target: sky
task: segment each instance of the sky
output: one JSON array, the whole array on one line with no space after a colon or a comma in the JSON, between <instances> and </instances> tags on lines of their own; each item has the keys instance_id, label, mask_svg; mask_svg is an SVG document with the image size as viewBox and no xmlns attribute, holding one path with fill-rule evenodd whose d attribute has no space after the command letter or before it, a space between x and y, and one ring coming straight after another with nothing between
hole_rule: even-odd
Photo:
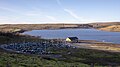
<instances>
[{"instance_id":1,"label":"sky","mask_svg":"<svg viewBox=\"0 0 120 67\"><path fill-rule=\"evenodd\" d=\"M79 24L95 22L119 22L120 20L120 0L0 0L0 24L37 24L54 23L77 23Z\"/></svg>"}]
</instances>

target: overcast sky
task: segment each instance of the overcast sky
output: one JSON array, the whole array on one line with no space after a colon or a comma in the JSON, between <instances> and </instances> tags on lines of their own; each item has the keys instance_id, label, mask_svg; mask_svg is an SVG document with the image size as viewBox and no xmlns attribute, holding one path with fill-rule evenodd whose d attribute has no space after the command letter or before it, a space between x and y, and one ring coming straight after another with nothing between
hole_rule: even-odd
<instances>
[{"instance_id":1,"label":"overcast sky","mask_svg":"<svg viewBox=\"0 0 120 67\"><path fill-rule=\"evenodd\" d=\"M0 24L11 23L11 24L22 23L40 23L40 24L43 23L84 23L95 22L99 22L120 21L120 0L0 0Z\"/></svg>"}]
</instances>

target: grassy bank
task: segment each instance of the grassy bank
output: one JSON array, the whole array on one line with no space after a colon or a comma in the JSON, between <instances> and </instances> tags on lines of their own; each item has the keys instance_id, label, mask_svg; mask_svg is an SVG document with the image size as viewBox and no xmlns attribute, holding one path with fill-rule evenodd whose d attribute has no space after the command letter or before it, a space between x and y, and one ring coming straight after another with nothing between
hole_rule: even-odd
<instances>
[{"instance_id":1,"label":"grassy bank","mask_svg":"<svg viewBox=\"0 0 120 67\"><path fill-rule=\"evenodd\" d=\"M0 51L1 56L0 54L0 67L69 67L73 66L82 67L88 67L90 66L82 63L77 62L73 63L70 63L62 61L58 61L52 60L44 59L39 56L37 56L33 55L35 56L31 55L33 56L19 54L9 53L1 53Z\"/></svg>"}]
</instances>

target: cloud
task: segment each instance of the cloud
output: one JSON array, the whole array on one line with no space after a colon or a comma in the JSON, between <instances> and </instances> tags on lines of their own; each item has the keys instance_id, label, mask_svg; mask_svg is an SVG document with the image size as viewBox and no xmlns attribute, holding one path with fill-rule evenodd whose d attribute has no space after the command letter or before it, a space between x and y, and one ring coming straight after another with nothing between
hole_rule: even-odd
<instances>
[{"instance_id":1,"label":"cloud","mask_svg":"<svg viewBox=\"0 0 120 67\"><path fill-rule=\"evenodd\" d=\"M58 5L66 12L72 16L72 17L78 21L79 21L80 17L75 14L75 13L68 9L64 8L64 7L60 1L61 0L56 0Z\"/></svg>"},{"instance_id":2,"label":"cloud","mask_svg":"<svg viewBox=\"0 0 120 67\"><path fill-rule=\"evenodd\" d=\"M34 24L36 22L32 23L34 22L29 22L17 21L0 21L0 24Z\"/></svg>"},{"instance_id":3,"label":"cloud","mask_svg":"<svg viewBox=\"0 0 120 67\"><path fill-rule=\"evenodd\" d=\"M53 21L56 21L57 19L55 17L51 16L46 16L47 18Z\"/></svg>"},{"instance_id":4,"label":"cloud","mask_svg":"<svg viewBox=\"0 0 120 67\"><path fill-rule=\"evenodd\" d=\"M5 10L11 12L19 13L15 10L10 8L4 7L0 7L0 9Z\"/></svg>"},{"instance_id":5,"label":"cloud","mask_svg":"<svg viewBox=\"0 0 120 67\"><path fill-rule=\"evenodd\" d=\"M81 18L75 14L75 13L68 9L64 9L64 11L71 15L73 17L78 20Z\"/></svg>"},{"instance_id":6,"label":"cloud","mask_svg":"<svg viewBox=\"0 0 120 67\"><path fill-rule=\"evenodd\" d=\"M61 3L60 0L56 0L58 5L62 8L63 8Z\"/></svg>"},{"instance_id":7,"label":"cloud","mask_svg":"<svg viewBox=\"0 0 120 67\"><path fill-rule=\"evenodd\" d=\"M1 7L0 5L0 10L4 10L10 12L16 13L24 16L34 16L42 14L41 13L38 8L33 8L33 10L31 11L24 11L24 12L21 10L16 10L11 8L5 7Z\"/></svg>"},{"instance_id":8,"label":"cloud","mask_svg":"<svg viewBox=\"0 0 120 67\"><path fill-rule=\"evenodd\" d=\"M7 20L9 18L1 16L0 17L0 21L5 20Z\"/></svg>"},{"instance_id":9,"label":"cloud","mask_svg":"<svg viewBox=\"0 0 120 67\"><path fill-rule=\"evenodd\" d=\"M62 5L60 1L61 0L56 0L59 6L62 7L63 10L68 13L73 17L76 19L77 19L81 18L75 14L75 13L68 9L65 9Z\"/></svg>"},{"instance_id":10,"label":"cloud","mask_svg":"<svg viewBox=\"0 0 120 67\"><path fill-rule=\"evenodd\" d=\"M27 13L26 16L37 16L39 14L33 13Z\"/></svg>"},{"instance_id":11,"label":"cloud","mask_svg":"<svg viewBox=\"0 0 120 67\"><path fill-rule=\"evenodd\" d=\"M43 12L43 10L42 12L39 8L35 7L33 8L32 9L32 10L24 12L24 15L27 16L42 16Z\"/></svg>"}]
</instances>

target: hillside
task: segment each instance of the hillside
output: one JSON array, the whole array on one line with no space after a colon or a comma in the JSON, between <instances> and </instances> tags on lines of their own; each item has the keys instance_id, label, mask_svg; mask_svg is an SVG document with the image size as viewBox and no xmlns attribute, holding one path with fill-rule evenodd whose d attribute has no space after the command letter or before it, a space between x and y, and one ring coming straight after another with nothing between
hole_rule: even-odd
<instances>
[{"instance_id":1,"label":"hillside","mask_svg":"<svg viewBox=\"0 0 120 67\"><path fill-rule=\"evenodd\" d=\"M96 23L92 23L88 24L91 25L95 28L102 28L113 25L120 25L120 22L97 22Z\"/></svg>"},{"instance_id":2,"label":"hillside","mask_svg":"<svg viewBox=\"0 0 120 67\"><path fill-rule=\"evenodd\" d=\"M3 31L8 32L6 31L10 32L13 31L11 32L18 30L16 31L20 30L19 31L23 30L21 31L26 30L36 30L49 29L59 29L72 28L92 28L92 25L86 24L6 24L4 25L0 25L0 31L1 31L5 32Z\"/></svg>"},{"instance_id":3,"label":"hillside","mask_svg":"<svg viewBox=\"0 0 120 67\"><path fill-rule=\"evenodd\" d=\"M108 31L120 32L118 24L119 26L120 24L120 22L103 22L105 23L101 22L100 23L98 22L94 23L86 24L10 24L0 25L0 32L24 32L26 30L35 30L50 29L60 29L73 28L71 29L76 28L85 28L86 29L93 28L101 30Z\"/></svg>"},{"instance_id":4,"label":"hillside","mask_svg":"<svg viewBox=\"0 0 120 67\"><path fill-rule=\"evenodd\" d=\"M104 28L99 28L99 30L108 31L116 32L120 32L120 25L111 25L113 26L102 27Z\"/></svg>"}]
</instances>

